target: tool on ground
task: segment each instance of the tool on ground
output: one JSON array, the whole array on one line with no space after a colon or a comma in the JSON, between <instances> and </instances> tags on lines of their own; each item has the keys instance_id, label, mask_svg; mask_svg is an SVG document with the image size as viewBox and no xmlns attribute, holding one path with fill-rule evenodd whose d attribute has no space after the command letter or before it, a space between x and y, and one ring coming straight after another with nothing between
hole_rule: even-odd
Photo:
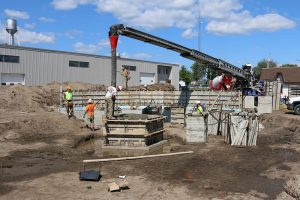
<instances>
[{"instance_id":1,"label":"tool on ground","mask_svg":"<svg viewBox=\"0 0 300 200\"><path fill-rule=\"evenodd\" d=\"M85 169L85 165L83 163L83 171L80 171L79 173L79 177L80 181L98 181L100 180L102 176L100 172L100 165L98 171L94 170L90 170L86 171Z\"/></svg>"}]
</instances>

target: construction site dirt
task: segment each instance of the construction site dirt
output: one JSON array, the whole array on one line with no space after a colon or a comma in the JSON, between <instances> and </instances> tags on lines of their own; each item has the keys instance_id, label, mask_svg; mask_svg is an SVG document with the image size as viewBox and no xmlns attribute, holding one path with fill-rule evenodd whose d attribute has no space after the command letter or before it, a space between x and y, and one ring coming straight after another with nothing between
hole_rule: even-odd
<instances>
[{"instance_id":1,"label":"construction site dirt","mask_svg":"<svg viewBox=\"0 0 300 200\"><path fill-rule=\"evenodd\" d=\"M116 161L86 165L86 169L100 169L102 177L99 182L79 181L79 173L82 169L82 160L109 157L113 155L99 153L103 139L102 129L93 131L83 128L84 120L72 118L68 120L67 116L55 111L56 101L49 88L45 87L36 87L14 86L12 87L0 87L0 199L143 199L300 199L300 193L300 117L289 113L279 112L261 115L261 121L264 126L258 137L258 144L254 147L236 147L225 144L223 136L209 136L207 144L185 144L185 131L183 127L167 125L163 138L169 141L163 152L195 151L191 154L133 160ZM125 174L130 189L112 193L107 191L107 185Z\"/></svg>"}]
</instances>

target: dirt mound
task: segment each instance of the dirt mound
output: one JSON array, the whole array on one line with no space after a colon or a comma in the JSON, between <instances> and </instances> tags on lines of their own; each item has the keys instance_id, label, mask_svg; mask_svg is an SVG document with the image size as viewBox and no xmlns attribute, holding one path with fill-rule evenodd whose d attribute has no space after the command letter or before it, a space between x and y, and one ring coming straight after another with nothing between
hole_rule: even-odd
<instances>
[{"instance_id":1,"label":"dirt mound","mask_svg":"<svg viewBox=\"0 0 300 200\"><path fill-rule=\"evenodd\" d=\"M264 128L262 132L260 132L264 135L259 139L259 143L262 144L300 144L300 117L292 114L277 113L273 113L271 114L265 114L261 116L261 121L264 126Z\"/></svg>"},{"instance_id":2,"label":"dirt mound","mask_svg":"<svg viewBox=\"0 0 300 200\"><path fill-rule=\"evenodd\" d=\"M296 175L289 180L287 182L284 187L285 192L291 196L297 199L300 199L300 175Z\"/></svg>"},{"instance_id":3,"label":"dirt mound","mask_svg":"<svg viewBox=\"0 0 300 200\"><path fill-rule=\"evenodd\" d=\"M0 87L0 109L16 111L31 112L45 110L47 106L54 105L56 101L52 94L39 87L30 87L24 86L17 85L13 86L5 87Z\"/></svg>"},{"instance_id":4,"label":"dirt mound","mask_svg":"<svg viewBox=\"0 0 300 200\"><path fill-rule=\"evenodd\" d=\"M128 88L128 91L174 91L175 89L176 88L172 85L167 83L166 84L158 83L157 84L147 85L132 86Z\"/></svg>"},{"instance_id":5,"label":"dirt mound","mask_svg":"<svg viewBox=\"0 0 300 200\"><path fill-rule=\"evenodd\" d=\"M45 89L53 89L59 91L61 86L62 86L63 91L69 85L74 90L80 90L78 91L85 90L97 90L104 91L107 86L106 86L102 84L95 84L79 82L65 82L61 83L57 82L53 82L48 84L42 87Z\"/></svg>"},{"instance_id":6,"label":"dirt mound","mask_svg":"<svg viewBox=\"0 0 300 200\"><path fill-rule=\"evenodd\" d=\"M59 106L60 90L61 85L65 89L69 85L75 90L105 90L105 86L101 85L85 83L77 82L70 82L60 83L55 82L42 86L27 86L17 85L4 87L0 87L0 109L17 111L30 112L35 112L43 110L49 110L49 107L55 106Z\"/></svg>"}]
</instances>

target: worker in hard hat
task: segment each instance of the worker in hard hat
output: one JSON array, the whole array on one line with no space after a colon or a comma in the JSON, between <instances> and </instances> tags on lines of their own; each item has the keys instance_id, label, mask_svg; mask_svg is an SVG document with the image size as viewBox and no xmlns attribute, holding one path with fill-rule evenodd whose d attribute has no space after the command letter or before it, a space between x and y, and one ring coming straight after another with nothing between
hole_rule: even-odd
<instances>
[{"instance_id":1,"label":"worker in hard hat","mask_svg":"<svg viewBox=\"0 0 300 200\"><path fill-rule=\"evenodd\" d=\"M66 107L67 114L69 119L73 116L73 94L71 86L68 85L66 89L66 92L64 92L65 107Z\"/></svg>"},{"instance_id":2,"label":"worker in hard hat","mask_svg":"<svg viewBox=\"0 0 300 200\"><path fill-rule=\"evenodd\" d=\"M121 91L123 87L122 86L118 86L116 89L114 86L110 86L106 89L105 102L105 115L106 119L110 119L113 118L114 107L117 93L117 91Z\"/></svg>"},{"instance_id":3,"label":"worker in hard hat","mask_svg":"<svg viewBox=\"0 0 300 200\"><path fill-rule=\"evenodd\" d=\"M89 99L88 102L87 106L85 107L85 111L83 115L83 118L85 118L86 113L87 115L87 124L88 128L91 128L89 129L94 130L94 111L97 104L100 100L98 100L95 104L92 99Z\"/></svg>"},{"instance_id":4,"label":"worker in hard hat","mask_svg":"<svg viewBox=\"0 0 300 200\"><path fill-rule=\"evenodd\" d=\"M198 114L202 114L203 116L203 114L206 110L206 105L202 103L198 100L195 102L195 108Z\"/></svg>"}]
</instances>

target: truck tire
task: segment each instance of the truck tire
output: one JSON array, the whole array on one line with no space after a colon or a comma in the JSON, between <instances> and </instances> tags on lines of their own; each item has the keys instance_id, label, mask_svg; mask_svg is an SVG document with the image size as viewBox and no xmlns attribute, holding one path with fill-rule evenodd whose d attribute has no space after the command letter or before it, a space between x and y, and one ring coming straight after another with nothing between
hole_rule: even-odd
<instances>
[{"instance_id":1,"label":"truck tire","mask_svg":"<svg viewBox=\"0 0 300 200\"><path fill-rule=\"evenodd\" d=\"M296 105L294 108L294 112L296 115L300 115L300 104Z\"/></svg>"}]
</instances>

